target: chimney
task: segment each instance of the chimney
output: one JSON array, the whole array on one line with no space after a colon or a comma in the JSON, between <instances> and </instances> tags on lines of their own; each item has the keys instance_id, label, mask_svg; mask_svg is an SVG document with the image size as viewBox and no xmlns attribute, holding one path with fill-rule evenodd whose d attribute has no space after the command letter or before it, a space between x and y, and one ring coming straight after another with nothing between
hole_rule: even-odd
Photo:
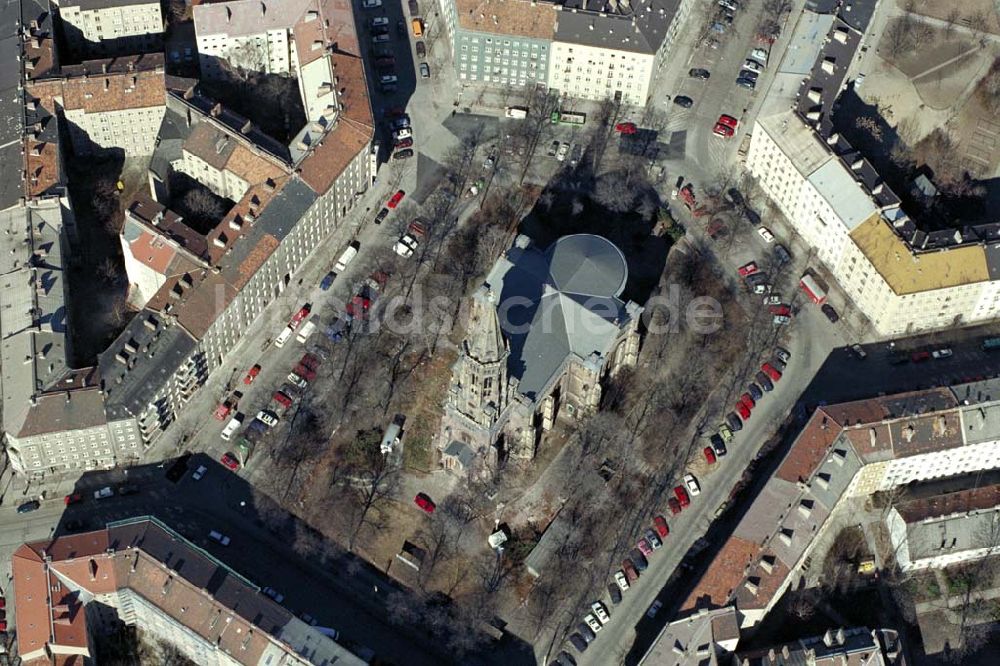
<instances>
[{"instance_id":1,"label":"chimney","mask_svg":"<svg viewBox=\"0 0 1000 666\"><path fill-rule=\"evenodd\" d=\"M216 103L210 111L210 115L217 118L221 114L222 108L222 103Z\"/></svg>"},{"instance_id":2,"label":"chimney","mask_svg":"<svg viewBox=\"0 0 1000 666\"><path fill-rule=\"evenodd\" d=\"M782 657L786 660L790 659L790 652L789 648L787 644L785 644L784 646L783 644L781 651Z\"/></svg>"},{"instance_id":3,"label":"chimney","mask_svg":"<svg viewBox=\"0 0 1000 666\"><path fill-rule=\"evenodd\" d=\"M252 127L252 122L248 119L243 125L241 128L241 132L244 134L247 134L251 131Z\"/></svg>"},{"instance_id":4,"label":"chimney","mask_svg":"<svg viewBox=\"0 0 1000 666\"><path fill-rule=\"evenodd\" d=\"M267 10L266 3L262 2L261 3L261 18L266 17L266 12Z\"/></svg>"},{"instance_id":5,"label":"chimney","mask_svg":"<svg viewBox=\"0 0 1000 666\"><path fill-rule=\"evenodd\" d=\"M844 645L846 641L846 636L843 627L837 629L837 631L835 635L838 645Z\"/></svg>"},{"instance_id":6,"label":"chimney","mask_svg":"<svg viewBox=\"0 0 1000 666\"><path fill-rule=\"evenodd\" d=\"M232 12L231 8L227 6L226 9L227 19L227 23L231 22L232 16Z\"/></svg>"},{"instance_id":7,"label":"chimney","mask_svg":"<svg viewBox=\"0 0 1000 666\"><path fill-rule=\"evenodd\" d=\"M832 630L828 629L823 636L823 642L826 647L831 648L836 645L835 640L834 634Z\"/></svg>"},{"instance_id":8,"label":"chimney","mask_svg":"<svg viewBox=\"0 0 1000 666\"><path fill-rule=\"evenodd\" d=\"M88 565L90 580L92 581L96 581L96 576L98 569L97 563L95 559L91 558L89 561Z\"/></svg>"},{"instance_id":9,"label":"chimney","mask_svg":"<svg viewBox=\"0 0 1000 666\"><path fill-rule=\"evenodd\" d=\"M826 141L828 145L835 145L839 140L839 133L834 132L827 137Z\"/></svg>"},{"instance_id":10,"label":"chimney","mask_svg":"<svg viewBox=\"0 0 1000 666\"><path fill-rule=\"evenodd\" d=\"M852 170L856 171L860 171L864 164L864 161L862 157L858 157L851 165Z\"/></svg>"}]
</instances>

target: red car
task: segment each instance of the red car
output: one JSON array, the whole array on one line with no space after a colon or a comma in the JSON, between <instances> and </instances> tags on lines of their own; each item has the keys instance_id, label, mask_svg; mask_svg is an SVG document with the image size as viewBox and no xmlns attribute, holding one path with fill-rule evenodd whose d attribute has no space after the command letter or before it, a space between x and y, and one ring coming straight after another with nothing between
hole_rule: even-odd
<instances>
[{"instance_id":1,"label":"red car","mask_svg":"<svg viewBox=\"0 0 1000 666\"><path fill-rule=\"evenodd\" d=\"M676 515L680 513L682 509L680 502L674 497L670 497L668 500L668 506L672 514Z\"/></svg>"},{"instance_id":2,"label":"red car","mask_svg":"<svg viewBox=\"0 0 1000 666\"><path fill-rule=\"evenodd\" d=\"M635 124L630 122L622 122L615 125L615 131L624 134L634 134L637 132L637 128Z\"/></svg>"},{"instance_id":3,"label":"red car","mask_svg":"<svg viewBox=\"0 0 1000 666\"><path fill-rule=\"evenodd\" d=\"M293 403L292 399L287 395L281 391L275 391L272 396L272 399L278 404L285 408L290 408Z\"/></svg>"},{"instance_id":4,"label":"red car","mask_svg":"<svg viewBox=\"0 0 1000 666\"><path fill-rule=\"evenodd\" d=\"M782 375L780 372L769 363L765 363L761 365L761 370L767 374L772 380L772 381L776 382L780 380Z\"/></svg>"},{"instance_id":5,"label":"red car","mask_svg":"<svg viewBox=\"0 0 1000 666\"><path fill-rule=\"evenodd\" d=\"M64 501L67 506L79 503L83 501L83 497L81 493L74 493L65 496Z\"/></svg>"},{"instance_id":6,"label":"red car","mask_svg":"<svg viewBox=\"0 0 1000 666\"><path fill-rule=\"evenodd\" d=\"M709 464L715 464L717 460L716 455L713 450L712 447L708 446L703 449L703 453L706 460Z\"/></svg>"},{"instance_id":7,"label":"red car","mask_svg":"<svg viewBox=\"0 0 1000 666\"><path fill-rule=\"evenodd\" d=\"M367 317L371 304L371 300L360 295L356 295L345 306L345 313L352 319L361 317L362 318Z\"/></svg>"},{"instance_id":8,"label":"red car","mask_svg":"<svg viewBox=\"0 0 1000 666\"><path fill-rule=\"evenodd\" d=\"M752 397L749 393L743 393L740 398L740 403L744 405L748 410L752 410L755 406L755 402Z\"/></svg>"},{"instance_id":9,"label":"red car","mask_svg":"<svg viewBox=\"0 0 1000 666\"><path fill-rule=\"evenodd\" d=\"M667 523L665 519L662 515L659 515L654 518L654 526L658 533L661 538L667 537L669 534L669 528Z\"/></svg>"},{"instance_id":10,"label":"red car","mask_svg":"<svg viewBox=\"0 0 1000 666\"><path fill-rule=\"evenodd\" d=\"M713 129L713 133L718 136L726 138L731 138L734 134L734 129L727 125L720 123L716 123Z\"/></svg>"},{"instance_id":11,"label":"red car","mask_svg":"<svg viewBox=\"0 0 1000 666\"><path fill-rule=\"evenodd\" d=\"M220 462L228 469L234 472L238 470L240 466L239 462L235 456L231 453L227 452L222 455Z\"/></svg>"},{"instance_id":12,"label":"red car","mask_svg":"<svg viewBox=\"0 0 1000 666\"><path fill-rule=\"evenodd\" d=\"M772 315L781 316L790 316L791 312L790 307L787 305L781 304L783 305L775 305L769 306L769 311Z\"/></svg>"},{"instance_id":13,"label":"red car","mask_svg":"<svg viewBox=\"0 0 1000 666\"><path fill-rule=\"evenodd\" d=\"M637 543L637 547L640 551L647 558L652 555L653 549L645 538L640 538Z\"/></svg>"},{"instance_id":14,"label":"red car","mask_svg":"<svg viewBox=\"0 0 1000 666\"><path fill-rule=\"evenodd\" d=\"M747 421L751 415L751 411L741 402L737 402L736 406L736 410L740 417L743 421Z\"/></svg>"},{"instance_id":15,"label":"red car","mask_svg":"<svg viewBox=\"0 0 1000 666\"><path fill-rule=\"evenodd\" d=\"M687 491L684 487L679 485L675 487L673 491L676 498L682 508L690 505L690 499Z\"/></svg>"},{"instance_id":16,"label":"red car","mask_svg":"<svg viewBox=\"0 0 1000 666\"><path fill-rule=\"evenodd\" d=\"M428 514L431 514L435 511L436 507L435 503L424 493L418 493L414 499L415 504Z\"/></svg>"},{"instance_id":17,"label":"red car","mask_svg":"<svg viewBox=\"0 0 1000 666\"><path fill-rule=\"evenodd\" d=\"M403 190L399 190L393 195L387 203L387 207L390 209L395 209L399 204L405 196L405 192Z\"/></svg>"},{"instance_id":18,"label":"red car","mask_svg":"<svg viewBox=\"0 0 1000 666\"><path fill-rule=\"evenodd\" d=\"M738 272L741 277L746 277L753 274L757 273L759 269L758 268L755 262L750 262L742 266L738 270Z\"/></svg>"},{"instance_id":19,"label":"red car","mask_svg":"<svg viewBox=\"0 0 1000 666\"><path fill-rule=\"evenodd\" d=\"M310 314L311 309L311 305L306 304L296 313L288 323L288 327L295 330L300 323Z\"/></svg>"},{"instance_id":20,"label":"red car","mask_svg":"<svg viewBox=\"0 0 1000 666\"><path fill-rule=\"evenodd\" d=\"M917 351L912 354L911 357L912 362L917 363L925 361L931 358L931 354L927 351Z\"/></svg>"},{"instance_id":21,"label":"red car","mask_svg":"<svg viewBox=\"0 0 1000 666\"><path fill-rule=\"evenodd\" d=\"M726 126L734 130L738 128L738 120L735 118L726 114L721 114L717 122L722 125Z\"/></svg>"},{"instance_id":22,"label":"red car","mask_svg":"<svg viewBox=\"0 0 1000 666\"><path fill-rule=\"evenodd\" d=\"M639 576L631 559L625 559L622 563L622 568L627 580L630 584L634 583L638 580Z\"/></svg>"},{"instance_id":23,"label":"red car","mask_svg":"<svg viewBox=\"0 0 1000 666\"><path fill-rule=\"evenodd\" d=\"M412 146L413 142L412 138L407 138L399 140L394 144L396 149L408 148Z\"/></svg>"},{"instance_id":24,"label":"red car","mask_svg":"<svg viewBox=\"0 0 1000 666\"><path fill-rule=\"evenodd\" d=\"M259 374L261 370L261 364L255 364L247 373L244 379L244 383L248 385L253 383L256 378Z\"/></svg>"},{"instance_id":25,"label":"red car","mask_svg":"<svg viewBox=\"0 0 1000 666\"><path fill-rule=\"evenodd\" d=\"M386 113L386 117L397 117L402 116L406 114L405 108L401 107L396 107L389 109Z\"/></svg>"},{"instance_id":26,"label":"red car","mask_svg":"<svg viewBox=\"0 0 1000 666\"><path fill-rule=\"evenodd\" d=\"M4 618L4 620L0 620L0 631L6 632L7 630L7 622Z\"/></svg>"}]
</instances>

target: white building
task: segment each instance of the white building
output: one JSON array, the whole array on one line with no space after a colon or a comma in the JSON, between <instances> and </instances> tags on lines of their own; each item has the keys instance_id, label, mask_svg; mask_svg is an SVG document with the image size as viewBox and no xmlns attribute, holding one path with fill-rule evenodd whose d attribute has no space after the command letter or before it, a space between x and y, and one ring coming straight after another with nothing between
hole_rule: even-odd
<instances>
[{"instance_id":1,"label":"white building","mask_svg":"<svg viewBox=\"0 0 1000 666\"><path fill-rule=\"evenodd\" d=\"M121 148L127 156L147 156L153 153L158 131L166 109L163 53L88 61L80 64L62 67L59 76L31 82L28 87L30 94L37 98L42 107L53 110L59 109L67 122L74 153L79 156L105 149Z\"/></svg>"},{"instance_id":2,"label":"white building","mask_svg":"<svg viewBox=\"0 0 1000 666\"><path fill-rule=\"evenodd\" d=\"M333 0L236 0L222 3L201 4L194 7L194 19L201 71L206 77L219 77L226 66L265 73L289 74L297 78L307 118L313 120L323 117L325 109L335 105L332 63L329 50L335 30L328 25L331 15L340 12Z\"/></svg>"},{"instance_id":3,"label":"white building","mask_svg":"<svg viewBox=\"0 0 1000 666\"><path fill-rule=\"evenodd\" d=\"M160 2L147 0L58 0L57 7L67 45L78 53L103 53L107 52L132 53L148 51L162 44L163 22Z\"/></svg>"},{"instance_id":4,"label":"white building","mask_svg":"<svg viewBox=\"0 0 1000 666\"><path fill-rule=\"evenodd\" d=\"M1000 314L1000 249L976 229L929 234L920 231L899 207L899 200L878 178L868 162L847 146L836 133L814 131L793 110L757 119L746 161L747 169L807 243L816 252L816 256L881 336L890 336L997 319Z\"/></svg>"}]
</instances>

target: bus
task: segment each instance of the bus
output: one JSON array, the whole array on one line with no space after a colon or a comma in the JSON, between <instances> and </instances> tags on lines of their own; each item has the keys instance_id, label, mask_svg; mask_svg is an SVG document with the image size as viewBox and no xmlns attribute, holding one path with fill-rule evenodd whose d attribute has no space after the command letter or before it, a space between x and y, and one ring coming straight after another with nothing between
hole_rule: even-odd
<instances>
[{"instance_id":1,"label":"bus","mask_svg":"<svg viewBox=\"0 0 1000 666\"><path fill-rule=\"evenodd\" d=\"M982 346L983 351L996 351L1000 350L1000 337L992 337L984 339L981 346Z\"/></svg>"},{"instance_id":2,"label":"bus","mask_svg":"<svg viewBox=\"0 0 1000 666\"><path fill-rule=\"evenodd\" d=\"M551 115L551 121L553 124L558 123L579 125L583 125L586 120L586 114L566 111L554 110Z\"/></svg>"}]
</instances>

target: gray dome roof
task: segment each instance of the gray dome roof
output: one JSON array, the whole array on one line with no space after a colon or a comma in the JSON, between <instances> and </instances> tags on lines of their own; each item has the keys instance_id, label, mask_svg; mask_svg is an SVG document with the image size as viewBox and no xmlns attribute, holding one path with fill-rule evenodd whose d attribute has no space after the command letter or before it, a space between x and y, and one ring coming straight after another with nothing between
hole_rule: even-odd
<instances>
[{"instance_id":1,"label":"gray dome roof","mask_svg":"<svg viewBox=\"0 0 1000 666\"><path fill-rule=\"evenodd\" d=\"M576 234L563 237L556 241L547 251L548 270L553 287L562 293L609 298L619 296L624 290L628 275L627 264L623 253L610 241L600 236L589 234Z\"/></svg>"}]
</instances>

